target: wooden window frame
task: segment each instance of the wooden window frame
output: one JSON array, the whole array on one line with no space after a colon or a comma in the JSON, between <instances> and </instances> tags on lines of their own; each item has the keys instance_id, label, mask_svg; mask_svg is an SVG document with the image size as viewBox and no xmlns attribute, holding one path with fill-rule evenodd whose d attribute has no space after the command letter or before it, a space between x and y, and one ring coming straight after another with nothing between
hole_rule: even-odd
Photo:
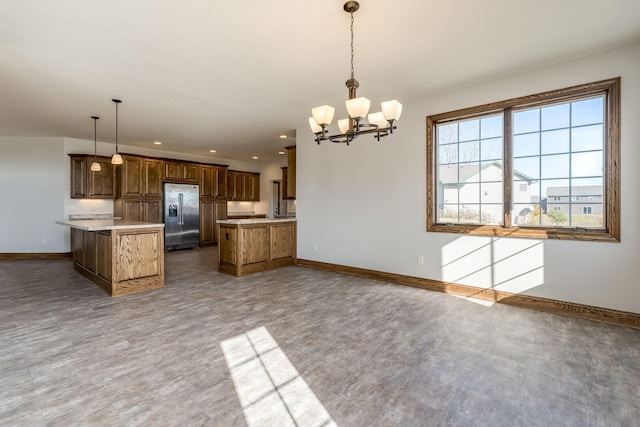
<instances>
[{"instance_id":1,"label":"wooden window frame","mask_svg":"<svg viewBox=\"0 0 640 427\"><path fill-rule=\"evenodd\" d=\"M493 236L591 241L620 242L620 95L621 77L604 80L487 104L429 116L426 117L427 175L427 220L426 228L428 232L441 232ZM605 137L603 152L605 170L603 170L605 222L602 229L588 229L577 227L567 227L521 226L513 225L511 212L513 183L512 132L511 114L513 110L541 107L546 105L583 98L591 95L604 95L605 103L604 107L605 115L604 125ZM503 113L503 225L446 224L437 222L437 185L436 181L437 159L435 137L437 124L464 119L469 119L496 113Z\"/></svg>"}]
</instances>

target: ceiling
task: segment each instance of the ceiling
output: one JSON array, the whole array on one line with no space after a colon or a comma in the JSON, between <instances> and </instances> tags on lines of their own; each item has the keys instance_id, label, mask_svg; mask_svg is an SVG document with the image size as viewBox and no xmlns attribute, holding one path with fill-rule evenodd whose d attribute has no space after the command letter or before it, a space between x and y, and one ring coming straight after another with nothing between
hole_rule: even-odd
<instances>
[{"instance_id":1,"label":"ceiling","mask_svg":"<svg viewBox=\"0 0 640 427\"><path fill-rule=\"evenodd\" d=\"M312 107L326 103L336 107L336 115L344 116L345 82L350 73L349 16L342 8L344 0L255 0L233 1L193 0L181 2L173 0L19 0L0 0L0 136L58 136L93 140L92 115L98 115L98 141L115 141L115 106L111 99L119 97L119 144L238 160L259 156L261 161L275 159L282 147L295 144L295 128L307 119ZM394 98L404 103L438 92L580 56L640 42L640 0L493 0L489 1L361 0L361 8L355 15L355 74L360 83L359 95L370 97L372 104Z\"/></svg>"}]
</instances>

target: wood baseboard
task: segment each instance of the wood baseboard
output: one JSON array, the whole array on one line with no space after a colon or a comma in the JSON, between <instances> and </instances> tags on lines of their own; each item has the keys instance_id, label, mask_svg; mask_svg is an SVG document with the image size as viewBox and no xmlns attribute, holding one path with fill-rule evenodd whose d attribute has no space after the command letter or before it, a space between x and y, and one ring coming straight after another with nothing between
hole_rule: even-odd
<instances>
[{"instance_id":1,"label":"wood baseboard","mask_svg":"<svg viewBox=\"0 0 640 427\"><path fill-rule=\"evenodd\" d=\"M465 297L472 298L547 312L602 322L633 328L640 329L640 314L587 305L501 291L417 277L347 266L302 259L297 259L297 265L307 267L398 284Z\"/></svg>"},{"instance_id":2,"label":"wood baseboard","mask_svg":"<svg viewBox=\"0 0 640 427\"><path fill-rule=\"evenodd\" d=\"M66 252L62 253L0 253L0 260L34 260L57 259L70 259L72 256L71 252Z\"/></svg>"}]
</instances>

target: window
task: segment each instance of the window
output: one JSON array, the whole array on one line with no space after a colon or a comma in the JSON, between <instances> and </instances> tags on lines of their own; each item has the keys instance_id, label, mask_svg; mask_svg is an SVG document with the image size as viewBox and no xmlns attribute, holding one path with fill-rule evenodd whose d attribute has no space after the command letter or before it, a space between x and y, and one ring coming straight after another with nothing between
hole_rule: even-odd
<instances>
[{"instance_id":1,"label":"window","mask_svg":"<svg viewBox=\"0 0 640 427\"><path fill-rule=\"evenodd\" d=\"M616 241L620 239L619 212L619 106L620 78L616 78L427 117L427 231L524 237ZM587 197L591 206L582 205Z\"/></svg>"}]
</instances>

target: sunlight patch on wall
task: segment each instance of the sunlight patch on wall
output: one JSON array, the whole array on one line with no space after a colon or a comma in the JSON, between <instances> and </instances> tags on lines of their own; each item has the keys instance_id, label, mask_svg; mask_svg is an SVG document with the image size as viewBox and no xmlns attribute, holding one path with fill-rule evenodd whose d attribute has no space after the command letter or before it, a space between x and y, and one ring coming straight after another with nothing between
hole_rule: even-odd
<instances>
[{"instance_id":1,"label":"sunlight patch on wall","mask_svg":"<svg viewBox=\"0 0 640 427\"><path fill-rule=\"evenodd\" d=\"M496 238L469 236L463 236L446 245L441 249L442 271L442 281L514 293L520 293L544 283L544 248L543 241L530 239Z\"/></svg>"},{"instance_id":2,"label":"sunlight patch on wall","mask_svg":"<svg viewBox=\"0 0 640 427\"><path fill-rule=\"evenodd\" d=\"M324 427L337 426L329 414L300 375L265 327L260 327L221 342L221 346L248 426L271 426Z\"/></svg>"}]
</instances>

